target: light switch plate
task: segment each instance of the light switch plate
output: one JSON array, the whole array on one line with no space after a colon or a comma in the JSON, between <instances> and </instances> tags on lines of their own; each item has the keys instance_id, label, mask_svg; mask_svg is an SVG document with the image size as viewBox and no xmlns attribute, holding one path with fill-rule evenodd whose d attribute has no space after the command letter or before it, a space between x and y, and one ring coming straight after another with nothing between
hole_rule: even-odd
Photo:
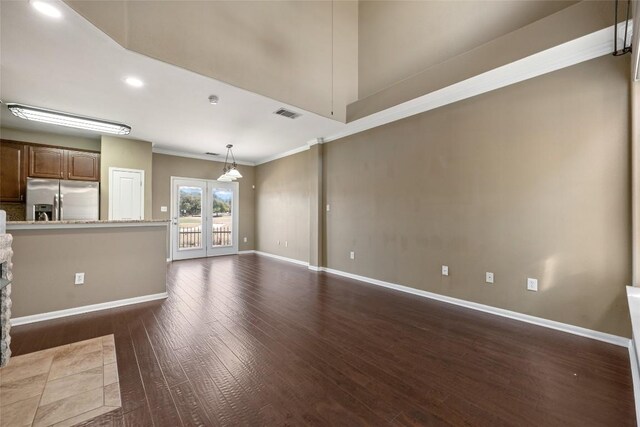
<instances>
[{"instance_id":1,"label":"light switch plate","mask_svg":"<svg viewBox=\"0 0 640 427\"><path fill-rule=\"evenodd\" d=\"M168 210L167 206L161 206L160 209L161 212L167 212Z\"/></svg>"},{"instance_id":2,"label":"light switch plate","mask_svg":"<svg viewBox=\"0 0 640 427\"><path fill-rule=\"evenodd\" d=\"M494 273L490 272L486 272L486 283L494 284Z\"/></svg>"},{"instance_id":3,"label":"light switch plate","mask_svg":"<svg viewBox=\"0 0 640 427\"><path fill-rule=\"evenodd\" d=\"M442 276L448 276L449 274L448 266L444 265L443 264L441 268Z\"/></svg>"},{"instance_id":4,"label":"light switch plate","mask_svg":"<svg viewBox=\"0 0 640 427\"><path fill-rule=\"evenodd\" d=\"M79 273L75 273L75 285L80 285L84 284L85 277L85 273L83 272Z\"/></svg>"},{"instance_id":5,"label":"light switch plate","mask_svg":"<svg viewBox=\"0 0 640 427\"><path fill-rule=\"evenodd\" d=\"M247 237L244 237L243 242L246 243L247 243L248 239Z\"/></svg>"},{"instance_id":6,"label":"light switch plate","mask_svg":"<svg viewBox=\"0 0 640 427\"><path fill-rule=\"evenodd\" d=\"M538 289L538 280L534 278L527 278L527 290L532 291L537 291Z\"/></svg>"},{"instance_id":7,"label":"light switch plate","mask_svg":"<svg viewBox=\"0 0 640 427\"><path fill-rule=\"evenodd\" d=\"M350 259L353 260L355 259L355 253L356 252L352 251L350 253Z\"/></svg>"},{"instance_id":8,"label":"light switch plate","mask_svg":"<svg viewBox=\"0 0 640 427\"><path fill-rule=\"evenodd\" d=\"M326 207L326 211L329 212L330 210L330 204L327 204Z\"/></svg>"}]
</instances>

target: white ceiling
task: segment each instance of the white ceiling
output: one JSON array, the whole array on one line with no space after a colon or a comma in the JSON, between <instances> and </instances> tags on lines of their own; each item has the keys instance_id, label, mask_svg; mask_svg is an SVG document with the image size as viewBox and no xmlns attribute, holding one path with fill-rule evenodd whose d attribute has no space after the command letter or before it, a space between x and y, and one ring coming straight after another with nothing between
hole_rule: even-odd
<instances>
[{"instance_id":1,"label":"white ceiling","mask_svg":"<svg viewBox=\"0 0 640 427\"><path fill-rule=\"evenodd\" d=\"M282 103L126 50L61 2L55 2L63 13L62 19L53 19L39 13L26 1L1 2L0 23L0 99L4 102L15 102L126 123L132 127L130 138L152 141L155 148L198 154L209 152L224 153L226 144L234 144L234 152L239 160L254 162L303 146L309 141L341 131L346 125ZM15 117L2 105L0 119L2 127L99 137L94 133L35 123ZM303 114L294 120L272 114L282 106ZM127 85L121 80L131 74L145 81L145 87L136 89ZM212 93L220 97L219 105L209 105L208 98Z\"/></svg>"}]
</instances>

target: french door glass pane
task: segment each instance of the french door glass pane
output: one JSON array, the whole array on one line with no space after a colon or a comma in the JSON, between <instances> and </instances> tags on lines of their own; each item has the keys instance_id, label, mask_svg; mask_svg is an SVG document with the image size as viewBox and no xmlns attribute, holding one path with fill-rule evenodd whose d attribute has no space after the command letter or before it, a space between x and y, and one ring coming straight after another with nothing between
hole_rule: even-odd
<instances>
[{"instance_id":1,"label":"french door glass pane","mask_svg":"<svg viewBox=\"0 0 640 427\"><path fill-rule=\"evenodd\" d=\"M212 188L212 195L212 247L232 246L232 219L233 191L225 188Z\"/></svg>"},{"instance_id":2,"label":"french door glass pane","mask_svg":"<svg viewBox=\"0 0 640 427\"><path fill-rule=\"evenodd\" d=\"M179 198L178 202L179 214L178 228L179 232L178 249L191 249L202 248L202 205L203 191L201 187L183 186L179 186L178 189Z\"/></svg>"}]
</instances>

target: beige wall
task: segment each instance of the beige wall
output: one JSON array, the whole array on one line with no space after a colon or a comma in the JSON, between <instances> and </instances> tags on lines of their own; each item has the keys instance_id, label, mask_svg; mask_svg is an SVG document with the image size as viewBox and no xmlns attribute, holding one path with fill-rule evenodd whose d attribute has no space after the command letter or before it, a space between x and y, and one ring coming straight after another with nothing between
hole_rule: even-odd
<instances>
[{"instance_id":1,"label":"beige wall","mask_svg":"<svg viewBox=\"0 0 640 427\"><path fill-rule=\"evenodd\" d=\"M166 259L164 247L166 236L166 226L154 227L145 227L48 230L8 230L13 236L13 258L12 317L21 317L77 307L166 292ZM75 272L85 272L85 285L74 285Z\"/></svg>"},{"instance_id":2,"label":"beige wall","mask_svg":"<svg viewBox=\"0 0 640 427\"><path fill-rule=\"evenodd\" d=\"M153 167L154 171L153 184L153 217L159 219L170 219L171 193L171 176L212 180L218 178L222 172L223 163L219 162L160 154L155 153L153 157ZM254 216L255 212L254 201L254 167L239 165L238 168L244 178L238 180L240 196L239 235L239 251L255 249ZM167 212L161 212L161 206L167 206ZM244 242L243 238L247 236L247 243Z\"/></svg>"},{"instance_id":3,"label":"beige wall","mask_svg":"<svg viewBox=\"0 0 640 427\"><path fill-rule=\"evenodd\" d=\"M284 102L324 116L344 121L346 104L357 98L358 1L147 1L86 1L66 0L67 4L128 49Z\"/></svg>"},{"instance_id":4,"label":"beige wall","mask_svg":"<svg viewBox=\"0 0 640 427\"><path fill-rule=\"evenodd\" d=\"M622 336L630 337L630 326L624 287L631 282L628 58L607 56L384 126L325 145L325 202L332 204L326 220L326 266L335 269ZM526 277L539 278L539 292L526 291ZM484 284L484 273L495 272L495 285ZM449 265L450 277L442 277L439 267ZM356 251L356 260L349 260L350 250Z\"/></svg>"},{"instance_id":5,"label":"beige wall","mask_svg":"<svg viewBox=\"0 0 640 427\"><path fill-rule=\"evenodd\" d=\"M445 60L468 51L480 45L571 5L574 1L533 1L359 1L359 43L359 98L363 98Z\"/></svg>"},{"instance_id":6,"label":"beige wall","mask_svg":"<svg viewBox=\"0 0 640 427\"><path fill-rule=\"evenodd\" d=\"M103 136L101 142L101 186L100 219L108 219L109 213L109 167L116 167L143 170L145 183L144 188L144 195L145 199L144 210L144 219L153 219L152 210L152 182L153 178L152 169L152 145L150 142L116 137Z\"/></svg>"},{"instance_id":7,"label":"beige wall","mask_svg":"<svg viewBox=\"0 0 640 427\"><path fill-rule=\"evenodd\" d=\"M309 169L308 150L300 153L257 166L256 171L256 216L257 250L302 261L309 262L309 211Z\"/></svg>"},{"instance_id":8,"label":"beige wall","mask_svg":"<svg viewBox=\"0 0 640 427\"><path fill-rule=\"evenodd\" d=\"M52 145L70 148L100 151L100 139L88 138L50 133L38 132L7 128L0 128L0 138L4 139L41 144Z\"/></svg>"}]
</instances>

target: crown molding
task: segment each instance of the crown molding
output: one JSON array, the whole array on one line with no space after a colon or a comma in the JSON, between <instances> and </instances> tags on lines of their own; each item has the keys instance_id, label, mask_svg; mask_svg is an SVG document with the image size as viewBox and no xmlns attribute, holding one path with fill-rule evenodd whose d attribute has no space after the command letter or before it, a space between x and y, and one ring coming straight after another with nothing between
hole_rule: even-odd
<instances>
[{"instance_id":1,"label":"crown molding","mask_svg":"<svg viewBox=\"0 0 640 427\"><path fill-rule=\"evenodd\" d=\"M306 144L305 145L286 151L281 153L266 157L261 159L255 163L256 166L276 160L282 158L286 157L308 150L310 147L310 145Z\"/></svg>"},{"instance_id":2,"label":"crown molding","mask_svg":"<svg viewBox=\"0 0 640 427\"><path fill-rule=\"evenodd\" d=\"M221 163L224 163L224 158L221 159L217 156L212 156L204 154L192 153L175 150L166 149L158 147L153 147L152 150L153 153L182 157L204 160ZM237 160L236 161L237 164L248 166L255 166L257 163Z\"/></svg>"}]
</instances>

